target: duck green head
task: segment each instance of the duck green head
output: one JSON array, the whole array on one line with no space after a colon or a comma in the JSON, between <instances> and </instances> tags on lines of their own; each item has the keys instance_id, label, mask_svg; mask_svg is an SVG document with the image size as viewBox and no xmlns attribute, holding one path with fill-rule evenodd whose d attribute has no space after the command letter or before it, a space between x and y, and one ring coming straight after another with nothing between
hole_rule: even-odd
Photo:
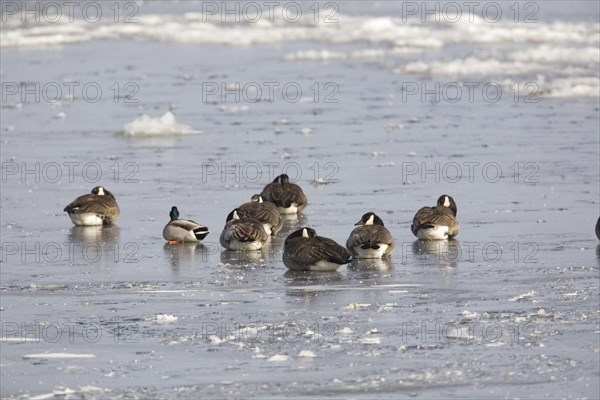
<instances>
[{"instance_id":1,"label":"duck green head","mask_svg":"<svg viewBox=\"0 0 600 400\"><path fill-rule=\"evenodd\" d=\"M176 206L174 206L171 208L170 215L171 221L174 221L179 219L179 212Z\"/></svg>"}]
</instances>

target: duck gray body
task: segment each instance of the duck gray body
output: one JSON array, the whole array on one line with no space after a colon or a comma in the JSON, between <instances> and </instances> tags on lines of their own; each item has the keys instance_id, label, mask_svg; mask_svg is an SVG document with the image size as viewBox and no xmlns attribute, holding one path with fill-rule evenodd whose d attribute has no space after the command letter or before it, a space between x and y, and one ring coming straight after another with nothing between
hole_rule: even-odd
<instances>
[{"instance_id":1,"label":"duck gray body","mask_svg":"<svg viewBox=\"0 0 600 400\"><path fill-rule=\"evenodd\" d=\"M163 235L164 239L170 242L201 242L209 233L209 229L206 227L191 220L179 219L179 212L177 207L173 206L170 213L171 221L163 228Z\"/></svg>"}]
</instances>

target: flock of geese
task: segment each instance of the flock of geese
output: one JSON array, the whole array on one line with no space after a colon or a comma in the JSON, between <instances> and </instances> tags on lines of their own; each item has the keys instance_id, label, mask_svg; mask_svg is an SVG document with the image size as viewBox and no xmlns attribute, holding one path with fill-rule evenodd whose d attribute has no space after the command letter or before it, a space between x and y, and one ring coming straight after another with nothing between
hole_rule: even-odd
<instances>
[{"instance_id":1,"label":"flock of geese","mask_svg":"<svg viewBox=\"0 0 600 400\"><path fill-rule=\"evenodd\" d=\"M328 271L337 270L340 266L351 262L353 258L364 259L390 258L395 246L395 241L379 216L372 212L366 212L348 237L345 248L330 238L319 236L313 228L307 227L300 228L289 235L284 242L283 261L288 269L303 271ZM243 204L229 213L220 236L220 243L226 249L236 251L259 251L271 236L276 236L283 226L282 215L301 214L309 202L300 186L289 181L289 176L282 174L264 187L261 193L252 196L251 201ZM416 237L423 240L444 240L454 238L459 232L456 203L451 196L444 194L438 198L436 206L419 208L413 219L411 230ZM99 186L92 189L91 193L79 197L64 208L75 225L88 226L112 224L119 218L120 210L113 194L103 187ZM188 242L201 242L209 233L209 228L191 220L181 219L178 209L174 205L170 212L170 220L163 230L163 237L171 243ZM596 234L600 240L600 217L596 225Z\"/></svg>"}]
</instances>

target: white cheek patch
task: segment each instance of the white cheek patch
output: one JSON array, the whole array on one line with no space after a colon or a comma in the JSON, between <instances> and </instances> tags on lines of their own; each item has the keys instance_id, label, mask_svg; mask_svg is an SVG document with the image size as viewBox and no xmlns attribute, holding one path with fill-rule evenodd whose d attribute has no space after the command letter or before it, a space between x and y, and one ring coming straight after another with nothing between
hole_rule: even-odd
<instances>
[{"instance_id":1,"label":"white cheek patch","mask_svg":"<svg viewBox=\"0 0 600 400\"><path fill-rule=\"evenodd\" d=\"M98 195L105 195L104 189L101 187L98 189Z\"/></svg>"},{"instance_id":2,"label":"white cheek patch","mask_svg":"<svg viewBox=\"0 0 600 400\"><path fill-rule=\"evenodd\" d=\"M442 204L446 207L449 207L450 205L450 201L448 197L449 196L445 196L444 200L444 204Z\"/></svg>"},{"instance_id":3,"label":"white cheek patch","mask_svg":"<svg viewBox=\"0 0 600 400\"><path fill-rule=\"evenodd\" d=\"M309 236L306 228L305 227L302 231L302 237L306 237L308 238Z\"/></svg>"},{"instance_id":4,"label":"white cheek patch","mask_svg":"<svg viewBox=\"0 0 600 400\"><path fill-rule=\"evenodd\" d=\"M373 225L374 219L374 215L371 215L367 221L366 220L365 225Z\"/></svg>"}]
</instances>

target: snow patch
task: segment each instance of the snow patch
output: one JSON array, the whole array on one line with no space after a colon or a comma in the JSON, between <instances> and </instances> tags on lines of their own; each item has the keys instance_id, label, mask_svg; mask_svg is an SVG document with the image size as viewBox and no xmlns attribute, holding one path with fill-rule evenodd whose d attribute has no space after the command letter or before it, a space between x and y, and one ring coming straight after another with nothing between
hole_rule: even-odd
<instances>
[{"instance_id":1,"label":"snow patch","mask_svg":"<svg viewBox=\"0 0 600 400\"><path fill-rule=\"evenodd\" d=\"M512 298L508 299L508 301L515 302L513 301L518 301L535 296L538 293L532 290L530 292L516 296Z\"/></svg>"},{"instance_id":2,"label":"snow patch","mask_svg":"<svg viewBox=\"0 0 600 400\"><path fill-rule=\"evenodd\" d=\"M315 358L316 356L314 352L309 350L303 350L299 352L298 357L303 358Z\"/></svg>"},{"instance_id":3,"label":"snow patch","mask_svg":"<svg viewBox=\"0 0 600 400\"><path fill-rule=\"evenodd\" d=\"M176 322L178 318L177 316L169 314L157 314L154 318L153 320L158 323L161 324L167 324Z\"/></svg>"},{"instance_id":4,"label":"snow patch","mask_svg":"<svg viewBox=\"0 0 600 400\"><path fill-rule=\"evenodd\" d=\"M172 135L189 134L194 133L194 131L190 126L177 123L175 116L169 111L168 111L160 117L153 117L146 115L140 117L129 123L124 126L124 134L130 136Z\"/></svg>"},{"instance_id":5,"label":"snow patch","mask_svg":"<svg viewBox=\"0 0 600 400\"><path fill-rule=\"evenodd\" d=\"M289 356L285 355L275 355L271 357L266 360L272 362L276 362L287 361L289 358Z\"/></svg>"}]
</instances>

